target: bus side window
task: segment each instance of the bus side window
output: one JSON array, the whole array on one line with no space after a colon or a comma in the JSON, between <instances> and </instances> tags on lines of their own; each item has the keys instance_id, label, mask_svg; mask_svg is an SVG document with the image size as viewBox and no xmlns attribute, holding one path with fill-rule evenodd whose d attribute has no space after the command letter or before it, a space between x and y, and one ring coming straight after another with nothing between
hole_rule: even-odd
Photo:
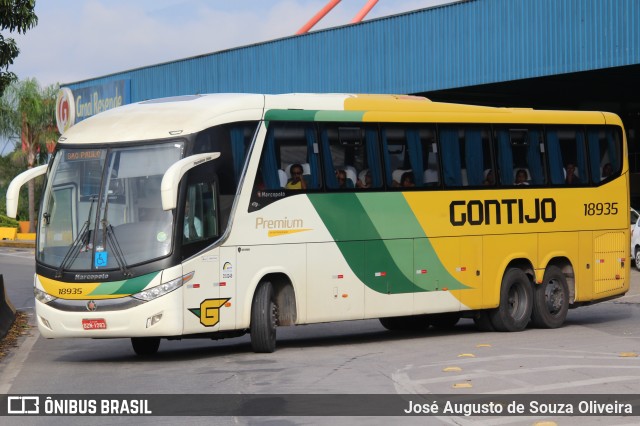
<instances>
[{"instance_id":1,"label":"bus side window","mask_svg":"<svg viewBox=\"0 0 640 426\"><path fill-rule=\"evenodd\" d=\"M216 186L214 182L198 182L188 184L184 210L183 229L183 244L190 244L196 242L208 240L219 236L220 232L219 216L218 212L219 208L216 204L217 197L216 190Z\"/></svg>"},{"instance_id":2,"label":"bus side window","mask_svg":"<svg viewBox=\"0 0 640 426\"><path fill-rule=\"evenodd\" d=\"M567 126L554 126L547 129L547 149L551 182L554 185L581 185L589 182L588 166L585 149L585 136L582 128Z\"/></svg>"},{"instance_id":3,"label":"bus side window","mask_svg":"<svg viewBox=\"0 0 640 426\"><path fill-rule=\"evenodd\" d=\"M203 239L203 221L202 184L191 184L187 190L187 197L185 202L183 228L184 239L185 243L191 243Z\"/></svg>"},{"instance_id":4,"label":"bus side window","mask_svg":"<svg viewBox=\"0 0 640 426\"><path fill-rule=\"evenodd\" d=\"M439 135L442 159L444 182L446 186L453 187L482 186L486 179L485 171L492 168L489 131L485 126L469 125L454 126L450 125L441 125L439 131Z\"/></svg>"},{"instance_id":5,"label":"bus side window","mask_svg":"<svg viewBox=\"0 0 640 426\"><path fill-rule=\"evenodd\" d=\"M509 128L503 127L497 129L495 137L499 180L503 186L518 185L541 185L545 183L544 160L544 148L541 143L541 129L537 127L518 126ZM518 176L523 177L518 180Z\"/></svg>"},{"instance_id":6,"label":"bus side window","mask_svg":"<svg viewBox=\"0 0 640 426\"><path fill-rule=\"evenodd\" d=\"M419 131L424 166L423 177L424 186L429 187L436 187L440 185L440 176L439 155L437 147L435 129L431 127L426 128L421 128Z\"/></svg>"},{"instance_id":7,"label":"bus side window","mask_svg":"<svg viewBox=\"0 0 640 426\"><path fill-rule=\"evenodd\" d=\"M621 170L621 140L618 128L611 126L606 127L587 127L587 140L589 151L589 159L591 174L591 181L595 183L607 180L619 174Z\"/></svg>"},{"instance_id":8,"label":"bus side window","mask_svg":"<svg viewBox=\"0 0 640 426\"><path fill-rule=\"evenodd\" d=\"M382 185L380 160L377 133L376 127L364 126L360 124L337 123L323 125L320 129L320 139L323 164L325 171L325 187L331 190L346 190L380 188Z\"/></svg>"},{"instance_id":9,"label":"bus side window","mask_svg":"<svg viewBox=\"0 0 640 426\"><path fill-rule=\"evenodd\" d=\"M385 165L387 172L387 184L392 187L413 187L438 186L440 181L439 175L438 152L435 140L435 131L433 126L415 125L389 125L382 129L383 150L385 158ZM405 179L403 184L402 180L403 175Z\"/></svg>"},{"instance_id":10,"label":"bus side window","mask_svg":"<svg viewBox=\"0 0 640 426\"><path fill-rule=\"evenodd\" d=\"M312 123L288 123L274 122L269 126L260 162L260 167L254 185L254 190L277 190L281 189L300 190L312 190L320 188L319 152L316 132ZM298 179L297 173L302 167L302 182ZM292 176L292 168L295 164L296 177Z\"/></svg>"}]
</instances>

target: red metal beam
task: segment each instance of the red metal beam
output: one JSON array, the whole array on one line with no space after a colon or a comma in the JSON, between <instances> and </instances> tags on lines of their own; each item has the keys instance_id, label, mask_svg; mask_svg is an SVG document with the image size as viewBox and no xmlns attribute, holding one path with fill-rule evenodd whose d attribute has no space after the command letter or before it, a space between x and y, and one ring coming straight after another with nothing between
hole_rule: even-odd
<instances>
[{"instance_id":1,"label":"red metal beam","mask_svg":"<svg viewBox=\"0 0 640 426\"><path fill-rule=\"evenodd\" d=\"M342 0L331 0L325 5L323 9L322 9L302 27L296 32L296 35L307 33L310 29L336 6Z\"/></svg>"},{"instance_id":2,"label":"red metal beam","mask_svg":"<svg viewBox=\"0 0 640 426\"><path fill-rule=\"evenodd\" d=\"M377 4L378 0L369 0L367 3L358 13L351 21L350 23L357 23L361 22L364 17L368 14L373 7Z\"/></svg>"}]
</instances>

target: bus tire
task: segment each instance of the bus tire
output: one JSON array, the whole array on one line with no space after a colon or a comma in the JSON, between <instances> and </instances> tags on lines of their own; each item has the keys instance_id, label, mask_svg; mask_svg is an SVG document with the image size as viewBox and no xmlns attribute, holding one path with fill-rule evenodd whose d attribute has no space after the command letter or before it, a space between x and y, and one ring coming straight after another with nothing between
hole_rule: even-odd
<instances>
[{"instance_id":1,"label":"bus tire","mask_svg":"<svg viewBox=\"0 0 640 426\"><path fill-rule=\"evenodd\" d=\"M135 337L130 339L131 341L134 352L139 356L150 356L156 354L159 348L160 342L160 337Z\"/></svg>"},{"instance_id":2,"label":"bus tire","mask_svg":"<svg viewBox=\"0 0 640 426\"><path fill-rule=\"evenodd\" d=\"M511 332L524 330L530 321L533 303L533 290L529 279L525 273L520 268L509 268L504 275L502 280L500 294L500 302L498 308L488 311L492 324L497 331L507 331Z\"/></svg>"},{"instance_id":3,"label":"bus tire","mask_svg":"<svg viewBox=\"0 0 640 426\"><path fill-rule=\"evenodd\" d=\"M251 339L251 345L254 352L261 353L271 353L275 351L276 343L277 307L273 299L273 288L271 283L267 281L263 281L259 285L254 295L251 311L250 333Z\"/></svg>"},{"instance_id":4,"label":"bus tire","mask_svg":"<svg viewBox=\"0 0 640 426\"><path fill-rule=\"evenodd\" d=\"M543 282L535 287L533 291L533 308L531 318L531 322L533 326L541 328L559 328L564 322L567 315L569 304L569 292L566 278L560 269L555 266L549 266L545 271L543 278Z\"/></svg>"},{"instance_id":5,"label":"bus tire","mask_svg":"<svg viewBox=\"0 0 640 426\"><path fill-rule=\"evenodd\" d=\"M479 311L474 314L473 319L475 325L478 330L484 332L492 332L496 331L492 323L491 324L491 319L488 311L484 310L483 311Z\"/></svg>"}]
</instances>

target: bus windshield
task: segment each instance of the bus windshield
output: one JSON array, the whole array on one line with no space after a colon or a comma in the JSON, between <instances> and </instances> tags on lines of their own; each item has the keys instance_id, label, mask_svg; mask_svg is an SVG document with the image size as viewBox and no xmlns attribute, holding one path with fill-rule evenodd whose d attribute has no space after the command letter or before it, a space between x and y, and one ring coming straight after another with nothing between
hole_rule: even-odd
<instances>
[{"instance_id":1,"label":"bus windshield","mask_svg":"<svg viewBox=\"0 0 640 426\"><path fill-rule=\"evenodd\" d=\"M63 148L55 155L45 191L39 224L37 259L44 264L56 268L59 274L66 270L100 270L119 269L126 274L128 266L166 256L171 253L174 217L171 211L162 211L160 187L163 175L170 165L182 158L184 149L183 141L166 142L154 144L116 148Z\"/></svg>"}]
</instances>

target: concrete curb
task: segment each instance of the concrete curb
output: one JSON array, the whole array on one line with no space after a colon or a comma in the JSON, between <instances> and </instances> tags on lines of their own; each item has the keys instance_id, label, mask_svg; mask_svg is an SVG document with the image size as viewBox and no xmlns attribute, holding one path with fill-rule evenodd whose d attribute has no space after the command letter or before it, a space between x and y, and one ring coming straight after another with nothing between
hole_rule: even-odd
<instances>
[{"instance_id":1,"label":"concrete curb","mask_svg":"<svg viewBox=\"0 0 640 426\"><path fill-rule=\"evenodd\" d=\"M35 241L27 240L0 240L0 247L4 247L25 248L35 248Z\"/></svg>"},{"instance_id":2,"label":"concrete curb","mask_svg":"<svg viewBox=\"0 0 640 426\"><path fill-rule=\"evenodd\" d=\"M4 338L14 322L16 318L16 310L9 299L6 293L6 289L4 285L3 275L0 273L0 339Z\"/></svg>"}]
</instances>

